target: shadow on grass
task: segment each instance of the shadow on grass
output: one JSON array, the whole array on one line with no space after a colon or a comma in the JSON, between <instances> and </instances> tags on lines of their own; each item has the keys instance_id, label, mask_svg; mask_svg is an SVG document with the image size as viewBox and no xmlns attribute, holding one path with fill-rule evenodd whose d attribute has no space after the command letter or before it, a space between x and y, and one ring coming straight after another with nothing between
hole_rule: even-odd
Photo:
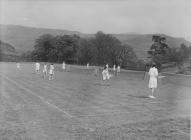
<instances>
[{"instance_id":1,"label":"shadow on grass","mask_svg":"<svg viewBox=\"0 0 191 140\"><path fill-rule=\"evenodd\" d=\"M142 95L141 95L128 95L129 97L138 98L146 99L150 97Z\"/></svg>"},{"instance_id":2,"label":"shadow on grass","mask_svg":"<svg viewBox=\"0 0 191 140\"><path fill-rule=\"evenodd\" d=\"M104 83L93 83L93 85L100 86L110 86L110 84Z\"/></svg>"}]
</instances>

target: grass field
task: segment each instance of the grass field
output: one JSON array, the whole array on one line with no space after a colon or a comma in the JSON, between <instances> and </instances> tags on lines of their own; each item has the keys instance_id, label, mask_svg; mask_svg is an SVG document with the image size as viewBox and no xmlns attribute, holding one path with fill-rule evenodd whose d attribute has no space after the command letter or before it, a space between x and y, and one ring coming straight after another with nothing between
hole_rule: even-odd
<instances>
[{"instance_id":1,"label":"grass field","mask_svg":"<svg viewBox=\"0 0 191 140\"><path fill-rule=\"evenodd\" d=\"M88 70L80 66L71 66L70 72L60 72L61 66L57 65L55 73L55 79L51 81L42 78L42 74L34 74L33 63L21 63L21 71L16 71L16 63L0 63L0 136L0 140L190 140L190 123L191 83L191 77L187 77L170 75L166 75L166 77L159 80L159 86L156 92L156 99L148 99L149 90L147 89L148 79L143 80L143 72L123 72L119 75L111 78L109 85L105 84L101 79L101 75L96 78L93 74L92 69Z\"/></svg>"}]
</instances>

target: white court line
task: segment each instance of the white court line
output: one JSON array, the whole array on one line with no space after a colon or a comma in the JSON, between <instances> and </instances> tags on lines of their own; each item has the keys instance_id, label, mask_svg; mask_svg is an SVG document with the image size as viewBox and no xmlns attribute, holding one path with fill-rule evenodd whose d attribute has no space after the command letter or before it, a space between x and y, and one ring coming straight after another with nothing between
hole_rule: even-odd
<instances>
[{"instance_id":1,"label":"white court line","mask_svg":"<svg viewBox=\"0 0 191 140\"><path fill-rule=\"evenodd\" d=\"M17 82L15 82L15 81L8 78L7 76L3 75L3 76L0 74L1 77L3 77L9 81L22 89L35 96L38 98L44 103L57 110L63 113L69 117L72 118L74 118L74 116L73 116L67 112L63 110L56 106L57 105L52 104L46 100L42 97L36 94L31 90L27 88L26 88Z\"/></svg>"}]
</instances>

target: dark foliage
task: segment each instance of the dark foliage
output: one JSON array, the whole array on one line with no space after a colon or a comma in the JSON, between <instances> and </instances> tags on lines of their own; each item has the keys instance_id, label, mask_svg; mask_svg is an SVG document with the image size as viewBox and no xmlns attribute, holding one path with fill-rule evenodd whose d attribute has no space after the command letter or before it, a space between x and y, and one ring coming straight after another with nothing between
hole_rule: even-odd
<instances>
[{"instance_id":1,"label":"dark foliage","mask_svg":"<svg viewBox=\"0 0 191 140\"><path fill-rule=\"evenodd\" d=\"M139 64L143 61L139 61L136 56L131 46L127 45L128 44L123 44L116 38L109 34L105 34L101 31L96 33L94 37L86 39L80 37L76 35L72 35L54 36L47 34L41 36L36 40L35 44L34 49L32 52L28 52L22 55L22 57L26 60L38 61L53 62L60 62L64 61L67 63L85 64L89 63L92 65L99 65L104 66L107 62L110 66L113 65L119 65L124 68L136 68L134 69L141 68L139 67L143 64Z\"/></svg>"},{"instance_id":2,"label":"dark foliage","mask_svg":"<svg viewBox=\"0 0 191 140\"><path fill-rule=\"evenodd\" d=\"M151 62L155 62L157 65L159 69L161 69L163 64L171 63L173 62L178 65L180 66L183 63L188 60L191 53L190 48L183 44L182 43L179 49L171 47L170 48L166 42L166 39L163 37L155 35L155 36L152 37L153 44L151 46L149 51L148 52L149 56L151 60Z\"/></svg>"}]
</instances>

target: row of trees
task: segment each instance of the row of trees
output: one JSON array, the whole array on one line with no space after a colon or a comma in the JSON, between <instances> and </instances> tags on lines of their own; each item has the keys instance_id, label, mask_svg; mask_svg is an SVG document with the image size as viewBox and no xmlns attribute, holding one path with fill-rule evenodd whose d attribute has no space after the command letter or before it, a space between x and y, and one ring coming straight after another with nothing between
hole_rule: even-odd
<instances>
[{"instance_id":1,"label":"row of trees","mask_svg":"<svg viewBox=\"0 0 191 140\"><path fill-rule=\"evenodd\" d=\"M79 36L75 35L67 35L53 36L49 34L46 34L41 36L35 41L34 50L31 52L26 53L21 56L25 59L36 61L53 62L61 62L65 61L68 63L85 64L89 63L95 65L104 65L107 63L111 65L116 64L116 65L120 65L125 68L144 68L144 63L143 65L142 61L138 60L131 46L127 45L128 44L123 44L116 38L109 34L105 34L102 32L97 32L94 37L90 38L80 38Z\"/></svg>"},{"instance_id":2,"label":"row of trees","mask_svg":"<svg viewBox=\"0 0 191 140\"><path fill-rule=\"evenodd\" d=\"M103 66L107 63L111 65L115 64L129 69L143 70L145 66L144 61L138 60L131 46L126 44L122 44L118 39L109 34L105 34L102 32L97 32L94 37L90 38L81 38L77 35L65 35L55 36L48 34L43 35L36 39L33 51L25 53L21 56L26 60L34 61L55 62L61 62L66 61L67 63L84 64L89 63L93 65L99 65ZM151 38L153 42L148 53L151 60L157 63L158 67L161 67L164 63L174 62L180 66L184 61L188 60L191 53L191 47L187 47L185 44L181 44L180 48L174 48L169 46L166 42L166 38L156 35Z\"/></svg>"}]
</instances>

